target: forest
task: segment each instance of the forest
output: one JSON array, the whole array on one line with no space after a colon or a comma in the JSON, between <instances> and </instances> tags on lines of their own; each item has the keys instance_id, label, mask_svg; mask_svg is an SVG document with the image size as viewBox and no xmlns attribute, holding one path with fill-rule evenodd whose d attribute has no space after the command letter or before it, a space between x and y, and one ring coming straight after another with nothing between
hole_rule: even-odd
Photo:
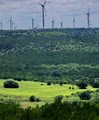
<instances>
[{"instance_id":1,"label":"forest","mask_svg":"<svg viewBox=\"0 0 99 120\"><path fill-rule=\"evenodd\" d=\"M7 30L0 31L0 78L5 79L11 78L16 79L28 80L39 81L47 81L60 80L70 82L70 81L83 80L87 81L92 80L97 80L99 77L99 30L98 28L94 28L88 29L82 28L68 29L70 28L66 29L46 29L44 30L40 29L35 31L27 30L15 30L11 31Z\"/></svg>"}]
</instances>

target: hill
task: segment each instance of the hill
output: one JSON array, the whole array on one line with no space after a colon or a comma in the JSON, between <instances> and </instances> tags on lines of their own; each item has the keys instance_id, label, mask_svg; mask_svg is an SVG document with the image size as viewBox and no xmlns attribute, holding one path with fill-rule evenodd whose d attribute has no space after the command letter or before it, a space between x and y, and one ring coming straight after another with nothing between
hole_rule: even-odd
<instances>
[{"instance_id":1,"label":"hill","mask_svg":"<svg viewBox=\"0 0 99 120\"><path fill-rule=\"evenodd\" d=\"M99 30L98 28L88 29L82 28L78 28L80 29L50 29L40 30L33 32L29 30L25 30L5 31L0 31L0 78L12 78L16 79L33 80L58 80L60 79L66 81L64 80L70 81L72 78L72 80L83 79L88 81L89 80L95 78L99 78Z\"/></svg>"}]
</instances>

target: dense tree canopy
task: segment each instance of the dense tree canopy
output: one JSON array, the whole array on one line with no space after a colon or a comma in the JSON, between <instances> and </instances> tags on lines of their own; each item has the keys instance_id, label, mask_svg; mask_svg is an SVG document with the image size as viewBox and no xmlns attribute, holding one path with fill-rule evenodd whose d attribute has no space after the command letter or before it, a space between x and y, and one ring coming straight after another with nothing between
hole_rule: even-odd
<instances>
[{"instance_id":1,"label":"dense tree canopy","mask_svg":"<svg viewBox=\"0 0 99 120\"><path fill-rule=\"evenodd\" d=\"M52 29L39 30L35 33L33 33L27 30L4 31L0 31L0 78L15 78L27 80L34 80L32 79L40 80L44 79L44 80L48 79L51 80L55 79L55 80L64 78L69 80L70 79L80 79L82 80L83 78L88 80L88 78L98 78L99 76L99 30L98 28L88 29L82 28L78 28L80 29L58 29L50 30Z\"/></svg>"},{"instance_id":2,"label":"dense tree canopy","mask_svg":"<svg viewBox=\"0 0 99 120\"><path fill-rule=\"evenodd\" d=\"M93 120L91 119L98 120L99 118L99 103L94 103L82 102L84 103L74 102L70 103L66 102L56 101L53 103L44 105L41 107L32 108L30 107L24 109L20 107L21 106L12 102L2 103L0 103L0 119L3 120Z\"/></svg>"}]
</instances>

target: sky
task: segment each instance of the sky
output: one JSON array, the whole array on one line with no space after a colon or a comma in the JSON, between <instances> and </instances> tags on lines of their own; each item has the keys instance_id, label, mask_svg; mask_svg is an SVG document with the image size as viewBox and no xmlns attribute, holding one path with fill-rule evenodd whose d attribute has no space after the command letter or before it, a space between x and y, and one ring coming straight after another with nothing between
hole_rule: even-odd
<instances>
[{"instance_id":1,"label":"sky","mask_svg":"<svg viewBox=\"0 0 99 120\"><path fill-rule=\"evenodd\" d=\"M54 20L54 27L56 28L60 28L60 23L63 22L63 27L66 28L72 28L73 26L73 19L75 16L75 26L78 27L87 27L87 17L86 13L88 12L88 8L90 8L90 21L91 27L99 27L99 0L47 0L45 7L46 11L45 16L45 28L51 28L52 24L51 21ZM45 0L0 0L0 21L2 21L3 25L3 29L9 29L10 27L9 23L10 17L12 17L14 24L17 29L31 29L32 19L33 17L34 21L34 26L40 28L42 28L42 9L39 3L43 4Z\"/></svg>"}]
</instances>

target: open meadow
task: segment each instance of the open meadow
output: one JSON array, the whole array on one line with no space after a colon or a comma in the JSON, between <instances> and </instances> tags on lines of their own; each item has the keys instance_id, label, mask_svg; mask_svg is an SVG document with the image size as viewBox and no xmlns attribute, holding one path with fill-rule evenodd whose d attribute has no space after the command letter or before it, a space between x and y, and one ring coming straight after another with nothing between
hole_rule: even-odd
<instances>
[{"instance_id":1,"label":"open meadow","mask_svg":"<svg viewBox=\"0 0 99 120\"><path fill-rule=\"evenodd\" d=\"M19 102L23 107L31 106L35 107L34 106L38 105L40 106L46 103L49 103L54 101L55 96L62 95L64 96L64 99L62 100L67 100L71 101L80 100L78 96L74 93L77 93L88 90L94 91L97 89L90 87L92 86L88 86L87 89L83 90L85 89L80 89L75 85L73 85L74 89L70 89L68 88L73 86L69 84L63 84L65 85L61 86L58 84L51 84L51 86L48 86L47 83L38 82L28 81L24 81L18 82L19 86L19 88L15 89L16 88L11 89L9 88L5 88L4 89L3 84L5 80L0 80L0 101L10 100L14 100ZM40 99L42 101L38 102L32 102L34 103L29 102L29 97L32 95L36 96L35 97Z\"/></svg>"}]
</instances>

